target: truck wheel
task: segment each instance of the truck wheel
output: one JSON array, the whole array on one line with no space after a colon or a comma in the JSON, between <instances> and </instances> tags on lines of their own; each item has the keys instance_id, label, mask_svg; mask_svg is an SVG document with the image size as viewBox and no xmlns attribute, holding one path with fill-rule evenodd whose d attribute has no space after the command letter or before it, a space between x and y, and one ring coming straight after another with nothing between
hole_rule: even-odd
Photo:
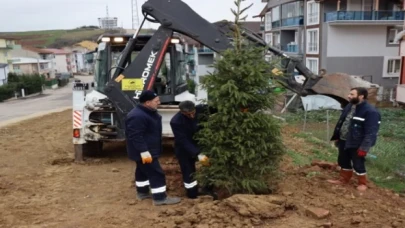
<instances>
[{"instance_id":1,"label":"truck wheel","mask_svg":"<svg viewBox=\"0 0 405 228\"><path fill-rule=\"evenodd\" d=\"M82 144L76 144L74 145L75 155L75 162L83 162L83 149L84 145Z\"/></svg>"},{"instance_id":2,"label":"truck wheel","mask_svg":"<svg viewBox=\"0 0 405 228\"><path fill-rule=\"evenodd\" d=\"M88 141L85 145L84 143L85 148L84 153L85 156L94 157L100 156L102 154L103 148L103 142L95 141Z\"/></svg>"}]
</instances>

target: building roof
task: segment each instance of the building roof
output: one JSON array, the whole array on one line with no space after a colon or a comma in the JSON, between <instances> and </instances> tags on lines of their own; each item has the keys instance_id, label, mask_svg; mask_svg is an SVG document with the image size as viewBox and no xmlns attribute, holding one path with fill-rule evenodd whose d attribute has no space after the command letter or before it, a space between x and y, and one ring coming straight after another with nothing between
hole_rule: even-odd
<instances>
[{"instance_id":1,"label":"building roof","mask_svg":"<svg viewBox=\"0 0 405 228\"><path fill-rule=\"evenodd\" d=\"M64 50L60 49L47 48L43 49L40 49L43 51L39 53L44 53L44 52L49 54L62 55L71 54L71 52Z\"/></svg>"},{"instance_id":2,"label":"building roof","mask_svg":"<svg viewBox=\"0 0 405 228\"><path fill-rule=\"evenodd\" d=\"M247 29L248 29L255 33L259 33L261 32L260 27L261 22L259 21L244 21L246 22L241 22L241 25Z\"/></svg>"},{"instance_id":3,"label":"building roof","mask_svg":"<svg viewBox=\"0 0 405 228\"><path fill-rule=\"evenodd\" d=\"M49 51L45 51L45 50L33 47L27 46L23 46L22 49L23 49L35 52L41 54L53 54L53 52Z\"/></svg>"},{"instance_id":4,"label":"building roof","mask_svg":"<svg viewBox=\"0 0 405 228\"><path fill-rule=\"evenodd\" d=\"M97 43L90 41L85 40L83 41L82 41L78 43L77 43L73 46L80 46L89 50L95 50L97 47L98 46Z\"/></svg>"},{"instance_id":5,"label":"building roof","mask_svg":"<svg viewBox=\"0 0 405 228\"><path fill-rule=\"evenodd\" d=\"M12 36L4 35L0 35L0 39L13 40L21 40L21 38L14 37Z\"/></svg>"},{"instance_id":6,"label":"building roof","mask_svg":"<svg viewBox=\"0 0 405 228\"><path fill-rule=\"evenodd\" d=\"M8 66L8 64L4 63L0 63L0 68L4 68Z\"/></svg>"},{"instance_id":7,"label":"building roof","mask_svg":"<svg viewBox=\"0 0 405 228\"><path fill-rule=\"evenodd\" d=\"M33 58L23 57L14 57L9 59L12 60L13 65L22 64L35 64L39 62L40 63L48 63L51 61L47 60Z\"/></svg>"}]
</instances>

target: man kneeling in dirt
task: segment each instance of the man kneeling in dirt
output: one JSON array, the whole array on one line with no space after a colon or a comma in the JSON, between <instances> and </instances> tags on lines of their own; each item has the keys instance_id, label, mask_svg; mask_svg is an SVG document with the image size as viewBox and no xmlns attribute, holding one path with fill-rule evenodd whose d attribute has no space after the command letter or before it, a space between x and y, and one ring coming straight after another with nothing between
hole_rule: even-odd
<instances>
[{"instance_id":1,"label":"man kneeling in dirt","mask_svg":"<svg viewBox=\"0 0 405 228\"><path fill-rule=\"evenodd\" d=\"M208 165L208 157L200 153L200 149L197 142L194 138L195 133L199 130L198 119L203 112L205 107L201 105L196 105L191 101L184 101L179 104L180 111L171 119L170 123L175 139L175 153L179 163L183 178L184 185L188 198L195 199L198 195L202 195L202 193L198 191L198 184L193 176L196 172L196 168L195 164L197 159L204 165ZM208 187L204 187L204 192L208 193L208 192L216 198Z\"/></svg>"},{"instance_id":2,"label":"man kneeling in dirt","mask_svg":"<svg viewBox=\"0 0 405 228\"><path fill-rule=\"evenodd\" d=\"M371 105L366 101L368 94L367 88L353 88L348 95L349 103L344 109L336 126L331 140L334 140L339 150L338 163L341 168L340 175L340 179L336 180L328 180L328 182L335 184L345 184L349 182L353 173L353 168L358 177L358 185L357 189L364 192L367 188L367 183L365 163L365 158L371 147L375 145L381 119L379 112Z\"/></svg>"},{"instance_id":3,"label":"man kneeling in dirt","mask_svg":"<svg viewBox=\"0 0 405 228\"><path fill-rule=\"evenodd\" d=\"M152 197L149 192L149 187L150 185L154 205L166 205L179 203L182 199L175 197L167 197L166 192L166 184L165 175L158 160L162 149L162 117L158 114L157 109L161 99L153 92L148 90L149 91L143 91L139 98L140 104L127 115L126 124L126 139L128 155L130 159L136 161L136 169L135 173L137 194L137 198L141 200Z\"/></svg>"}]
</instances>

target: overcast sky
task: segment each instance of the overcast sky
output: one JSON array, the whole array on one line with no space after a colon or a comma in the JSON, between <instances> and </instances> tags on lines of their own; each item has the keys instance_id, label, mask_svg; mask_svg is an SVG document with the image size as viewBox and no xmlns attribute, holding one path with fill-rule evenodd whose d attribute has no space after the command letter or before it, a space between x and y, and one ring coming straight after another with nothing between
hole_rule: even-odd
<instances>
[{"instance_id":1,"label":"overcast sky","mask_svg":"<svg viewBox=\"0 0 405 228\"><path fill-rule=\"evenodd\" d=\"M132 28L131 0L0 0L0 32L36 30L70 29L86 25L98 25L98 18L106 16L106 7L108 4L109 14L110 17L118 17L118 25L128 29ZM182 0L185 2L199 14L203 17L212 22L224 19L233 20L233 15L229 9L235 7L234 0ZM252 18L252 16L259 14L265 4L258 0L247 0L243 3L245 7L251 3L255 4L247 11L249 21L256 21L260 19L256 18ZM138 0L139 13L141 6L145 0Z\"/></svg>"}]
</instances>

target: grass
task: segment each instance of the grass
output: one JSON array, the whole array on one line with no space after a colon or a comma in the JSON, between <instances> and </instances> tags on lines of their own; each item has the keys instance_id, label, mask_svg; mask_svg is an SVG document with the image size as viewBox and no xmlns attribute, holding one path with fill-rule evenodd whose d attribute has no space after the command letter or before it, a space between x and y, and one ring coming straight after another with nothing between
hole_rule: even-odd
<instances>
[{"instance_id":1,"label":"grass","mask_svg":"<svg viewBox=\"0 0 405 228\"><path fill-rule=\"evenodd\" d=\"M97 37L105 32L105 30L99 29L73 29L71 30L55 30L33 31L21 32L1 33L0 35L7 35L15 37L21 39L19 42L23 45L41 47L60 47L59 43L74 43L79 42L83 40L91 40L95 41Z\"/></svg>"},{"instance_id":2,"label":"grass","mask_svg":"<svg viewBox=\"0 0 405 228\"><path fill-rule=\"evenodd\" d=\"M403 191L405 188L405 182L403 178L397 175L398 171L405 174L405 156L402 154L405 147L405 111L398 109L381 109L382 122L380 126L379 136L376 145L371 149L370 154L376 156L376 158L366 157L366 166L369 178L377 185L386 188L392 189L396 191ZM307 156L291 150L287 153L292 159L295 164L300 166L308 164L314 159L336 162L338 153L337 150L332 143L327 140L325 136L327 131L325 118L326 119L325 111L318 111L307 114L307 126L306 130L292 136L303 139L312 148L307 148L311 154ZM295 114L288 114L286 118L290 125L303 129L302 113ZM331 135L333 130L340 112L335 112L330 115L331 121L329 131Z\"/></svg>"}]
</instances>

